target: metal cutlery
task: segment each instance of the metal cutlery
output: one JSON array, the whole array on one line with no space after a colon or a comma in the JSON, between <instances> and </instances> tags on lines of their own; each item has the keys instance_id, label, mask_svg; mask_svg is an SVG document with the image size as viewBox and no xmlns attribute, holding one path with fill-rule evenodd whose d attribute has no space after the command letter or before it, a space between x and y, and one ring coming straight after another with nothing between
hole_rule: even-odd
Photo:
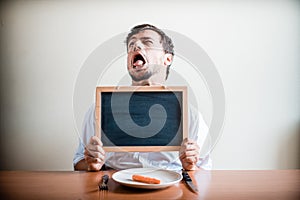
<instances>
[{"instance_id":1,"label":"metal cutlery","mask_svg":"<svg viewBox=\"0 0 300 200\"><path fill-rule=\"evenodd\" d=\"M108 190L108 185L107 185L109 178L109 176L108 175L104 175L103 174L102 179L98 186L99 186L99 190Z\"/></svg>"}]
</instances>

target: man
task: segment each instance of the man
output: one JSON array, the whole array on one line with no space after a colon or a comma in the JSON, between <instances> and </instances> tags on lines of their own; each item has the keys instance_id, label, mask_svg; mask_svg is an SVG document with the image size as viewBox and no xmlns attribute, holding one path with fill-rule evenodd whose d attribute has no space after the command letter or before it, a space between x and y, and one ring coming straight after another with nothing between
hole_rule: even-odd
<instances>
[{"instance_id":1,"label":"man","mask_svg":"<svg viewBox=\"0 0 300 200\"><path fill-rule=\"evenodd\" d=\"M183 168L187 170L194 170L200 167L210 169L210 161L209 157L203 158L198 157L200 149L199 144L204 141L199 141L199 134L207 134L207 128L200 114L196 115L190 112L189 119L189 139L185 138L181 145L179 152L150 152L105 152L102 147L103 145L99 138L94 136L94 106L87 113L84 123L83 136L84 143L81 140L73 161L75 170L97 171L104 167L108 167L116 169L122 169L138 167L158 167L167 169L176 170ZM172 63L174 54L174 46L171 39L161 30L149 24L142 24L132 28L126 39L127 49L127 69L132 79L132 86L139 86L164 85L169 73L169 69Z\"/></svg>"}]
</instances>

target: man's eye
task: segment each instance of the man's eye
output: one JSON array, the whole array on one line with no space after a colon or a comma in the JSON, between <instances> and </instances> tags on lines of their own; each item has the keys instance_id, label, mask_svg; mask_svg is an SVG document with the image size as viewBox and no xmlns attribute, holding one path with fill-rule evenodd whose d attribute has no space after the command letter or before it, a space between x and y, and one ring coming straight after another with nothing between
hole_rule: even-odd
<instances>
[{"instance_id":1,"label":"man's eye","mask_svg":"<svg viewBox=\"0 0 300 200\"><path fill-rule=\"evenodd\" d=\"M143 42L146 44L152 44L154 43L150 40L147 40Z\"/></svg>"},{"instance_id":2,"label":"man's eye","mask_svg":"<svg viewBox=\"0 0 300 200\"><path fill-rule=\"evenodd\" d=\"M130 47L132 47L134 44L134 42L131 42L127 45Z\"/></svg>"}]
</instances>

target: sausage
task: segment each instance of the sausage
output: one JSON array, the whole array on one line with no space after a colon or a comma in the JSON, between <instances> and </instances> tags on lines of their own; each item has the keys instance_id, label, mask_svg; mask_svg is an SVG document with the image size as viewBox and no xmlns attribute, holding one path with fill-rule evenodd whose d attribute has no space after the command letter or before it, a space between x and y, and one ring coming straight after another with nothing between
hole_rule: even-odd
<instances>
[{"instance_id":1,"label":"sausage","mask_svg":"<svg viewBox=\"0 0 300 200\"><path fill-rule=\"evenodd\" d=\"M144 176L135 174L133 175L132 176L132 180L145 183L152 184L160 184L161 181L158 179Z\"/></svg>"}]
</instances>

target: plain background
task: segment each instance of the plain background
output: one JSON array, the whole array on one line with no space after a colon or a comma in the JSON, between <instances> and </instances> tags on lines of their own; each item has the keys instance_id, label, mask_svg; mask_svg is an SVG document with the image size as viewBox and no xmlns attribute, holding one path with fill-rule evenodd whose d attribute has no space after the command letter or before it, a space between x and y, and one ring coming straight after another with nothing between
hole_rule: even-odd
<instances>
[{"instance_id":1,"label":"plain background","mask_svg":"<svg viewBox=\"0 0 300 200\"><path fill-rule=\"evenodd\" d=\"M203 48L214 63L223 82L226 98L226 118L221 137L212 153L213 169L291 169L300 167L300 133L299 129L300 111L300 2L287 0L277 1L194 1L190 0L180 1L126 1L10 1L1 4L1 102L0 169L19 170L73 170L72 159L78 143L77 130L81 128L75 124L73 109L73 91L79 71L91 53L100 45L115 35L126 32L135 25L142 23L150 23L162 28L178 32L190 38ZM209 124L211 109L201 104L200 109ZM126 66L120 60L123 69L115 73L124 73ZM173 68L183 65L179 58ZM209 98L204 97L208 106Z\"/></svg>"}]
</instances>

